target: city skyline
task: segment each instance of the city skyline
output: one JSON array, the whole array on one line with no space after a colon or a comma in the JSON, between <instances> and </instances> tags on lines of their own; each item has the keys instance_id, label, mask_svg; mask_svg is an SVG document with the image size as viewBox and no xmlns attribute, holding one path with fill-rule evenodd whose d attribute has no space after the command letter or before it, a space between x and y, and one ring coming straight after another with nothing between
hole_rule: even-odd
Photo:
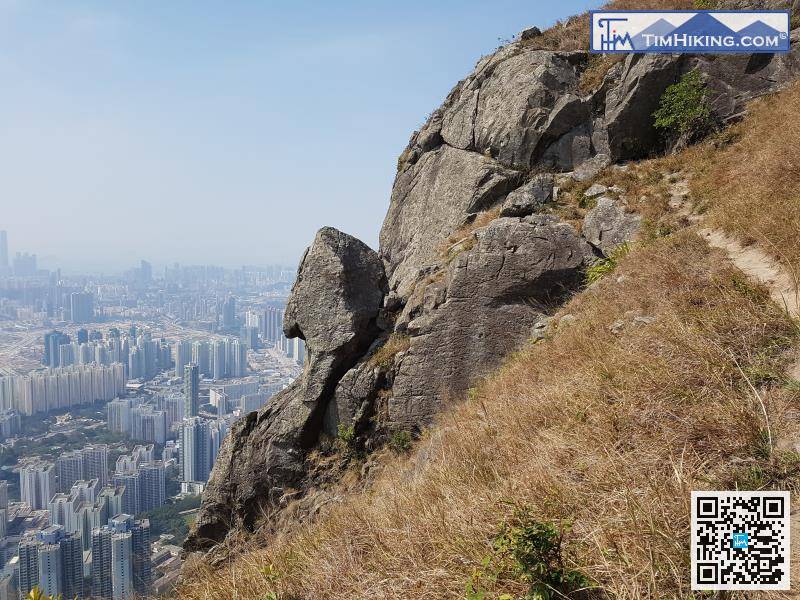
<instances>
[{"instance_id":1,"label":"city skyline","mask_svg":"<svg viewBox=\"0 0 800 600\"><path fill-rule=\"evenodd\" d=\"M375 249L398 159L411 134L483 54L530 25L544 26L599 3L586 0L568 0L554 6L507 0L499 4L478 2L313 4L242 3L217 7L178 2L148 6L91 2L51 3L0 1L0 75L5 92L0 100L0 127L4 132L0 161L4 166L0 205L11 248L36 253L42 266L104 273L128 267L132 257L163 263L238 265L272 263L295 265L319 226L332 225L363 240Z\"/></svg>"},{"instance_id":2,"label":"city skyline","mask_svg":"<svg viewBox=\"0 0 800 600\"><path fill-rule=\"evenodd\" d=\"M43 257L34 250L14 245L13 232L3 229L0 223L0 275L34 275L41 271L61 271L66 274L77 275L91 275L116 276L132 273L143 268L148 268L148 278L160 279L166 269L178 267L209 267L233 270L243 269L278 268L293 271L297 265L268 262L257 264L224 264L211 262L182 263L164 258L153 261L137 257L131 259L114 267L94 268L89 265L83 268L79 265L75 265L63 267L54 257ZM21 267L24 273L15 273Z\"/></svg>"}]
</instances>

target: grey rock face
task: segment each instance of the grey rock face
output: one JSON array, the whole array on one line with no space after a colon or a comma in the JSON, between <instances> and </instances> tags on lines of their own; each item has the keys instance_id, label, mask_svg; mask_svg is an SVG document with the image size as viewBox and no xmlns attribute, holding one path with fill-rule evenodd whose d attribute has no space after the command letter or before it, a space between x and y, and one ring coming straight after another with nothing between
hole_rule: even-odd
<instances>
[{"instance_id":1,"label":"grey rock face","mask_svg":"<svg viewBox=\"0 0 800 600\"><path fill-rule=\"evenodd\" d=\"M482 155L442 145L437 150L425 153L417 163L397 176L389 209L380 234L381 252L386 264L391 288L404 296L409 293L421 269L439 261L438 250L449 235L465 222L467 215L486 209L516 187L521 175Z\"/></svg>"},{"instance_id":2,"label":"grey rock face","mask_svg":"<svg viewBox=\"0 0 800 600\"><path fill-rule=\"evenodd\" d=\"M304 453L318 441L325 413L340 379L362 356L379 332L376 322L387 288L383 266L377 254L357 239L332 228L322 228L304 255L286 309L283 328L287 337L304 337L309 353L305 371L290 387L274 396L265 407L239 421L226 439L212 473L195 527L185 546L191 550L205 550L222 540L231 528L251 530L267 505L278 501L283 492L298 485L304 474Z\"/></svg>"},{"instance_id":3,"label":"grey rock face","mask_svg":"<svg viewBox=\"0 0 800 600\"><path fill-rule=\"evenodd\" d=\"M642 157L663 148L664 141L653 126L653 116L664 90L692 68L700 69L708 83L716 118L723 122L742 112L745 101L777 88L794 77L799 68L796 48L791 55L752 55L709 56L633 54L610 70L599 90L585 96L580 91L580 77L588 62L584 53L537 50L516 42L481 60L471 75L459 82L404 151L381 235L381 252L386 262L391 288L401 298L407 298L418 275L435 263L437 247L474 212L501 204L524 180L520 172L532 168L554 172L573 171L573 179L584 182L615 161ZM512 199L503 215L519 214Z\"/></svg>"},{"instance_id":4,"label":"grey rock face","mask_svg":"<svg viewBox=\"0 0 800 600\"><path fill-rule=\"evenodd\" d=\"M662 93L670 85L678 80L681 75L684 55L646 54L630 54L624 61L619 83L611 88L606 96L604 121L607 129L611 157L613 161L642 157L660 145L658 134L654 127L652 114L658 107Z\"/></svg>"},{"instance_id":5,"label":"grey rock face","mask_svg":"<svg viewBox=\"0 0 800 600\"><path fill-rule=\"evenodd\" d=\"M410 335L410 348L400 362L388 407L389 426L394 429L414 430L427 423L446 402L462 397L467 388L498 366L507 353L517 348L529 338L534 327L580 281L580 271L592 251L572 227L550 216L534 215L523 219L499 218L478 232L475 247L458 255L441 279L427 285L423 292L416 291L400 321Z\"/></svg>"},{"instance_id":6,"label":"grey rock face","mask_svg":"<svg viewBox=\"0 0 800 600\"><path fill-rule=\"evenodd\" d=\"M362 355L379 333L376 319L387 289L383 265L377 254L362 242L335 229L327 227L320 230L302 260L285 310L283 328L286 338L300 337L305 340L309 355L306 370L300 381L301 394L307 402L315 402L333 392L332 388L350 366Z\"/></svg>"},{"instance_id":7,"label":"grey rock face","mask_svg":"<svg viewBox=\"0 0 800 600\"><path fill-rule=\"evenodd\" d=\"M478 65L475 73L460 83L453 92L443 108L441 135L444 142L454 147L489 154L505 165L521 169L529 167L533 156L570 129L570 125L589 112L583 101L576 96L580 72L579 67L586 59L583 53L552 52L531 50L519 52L515 46L509 46Z\"/></svg>"},{"instance_id":8,"label":"grey rock face","mask_svg":"<svg viewBox=\"0 0 800 600\"><path fill-rule=\"evenodd\" d=\"M587 213L584 220L582 233L586 240L606 255L619 245L633 240L638 232L641 224L641 216L634 213L627 213L610 198L602 197L597 202L596 206Z\"/></svg>"},{"instance_id":9,"label":"grey rock face","mask_svg":"<svg viewBox=\"0 0 800 600\"><path fill-rule=\"evenodd\" d=\"M640 157L664 149L651 117L665 89L693 67L699 69L707 82L716 119L724 123L740 116L748 99L781 88L799 71L797 44L789 55L713 56L632 55L611 69L598 90L584 94L579 81L589 62L586 53L538 50L518 41L480 60L473 73L460 82L412 139L400 157L388 212L380 234L380 257L360 242L333 229L322 229L304 257L286 310L285 334L306 338L308 354L305 372L297 382L271 399L267 406L237 423L220 451L188 549L208 549L233 530L252 530L266 505L276 506L283 495L308 486L305 457L318 443L321 432L333 433L340 422L364 431L416 430L430 422L444 403L462 398L466 389L498 366L506 355L530 338L544 335L543 323L581 279L581 270L593 254L589 242L604 253L636 236L640 219L603 197L585 219L582 239L570 226L537 212L553 195L553 175L528 176L531 172L570 173L573 180L587 181L615 161ZM502 216L456 245L445 260L442 246L453 233L481 212L500 207ZM382 366L370 359L390 333L408 336L408 347ZM572 315L564 315L555 327L566 326Z\"/></svg>"},{"instance_id":10,"label":"grey rock face","mask_svg":"<svg viewBox=\"0 0 800 600\"><path fill-rule=\"evenodd\" d=\"M520 217L529 215L535 212L553 199L554 179L553 174L545 173L536 175L527 183L510 193L502 204L500 217Z\"/></svg>"}]
</instances>

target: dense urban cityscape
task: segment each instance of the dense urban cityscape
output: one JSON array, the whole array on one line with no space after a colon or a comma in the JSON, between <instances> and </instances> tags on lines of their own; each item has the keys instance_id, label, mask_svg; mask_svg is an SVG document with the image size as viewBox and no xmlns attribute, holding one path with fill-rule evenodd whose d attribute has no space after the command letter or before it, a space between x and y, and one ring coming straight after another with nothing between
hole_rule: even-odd
<instances>
[{"instance_id":1,"label":"dense urban cityscape","mask_svg":"<svg viewBox=\"0 0 800 600\"><path fill-rule=\"evenodd\" d=\"M284 307L295 269L278 266L227 268L212 266L169 265L158 271L146 260L118 275L68 274L39 268L36 254L22 250L9 253L11 235L0 230L0 600L16 600L37 587L43 594L66 598L112 598L155 597L173 590L179 573L183 541L223 441L235 420L261 407L300 374L306 356L302 339L287 339L281 331Z\"/></svg>"}]
</instances>

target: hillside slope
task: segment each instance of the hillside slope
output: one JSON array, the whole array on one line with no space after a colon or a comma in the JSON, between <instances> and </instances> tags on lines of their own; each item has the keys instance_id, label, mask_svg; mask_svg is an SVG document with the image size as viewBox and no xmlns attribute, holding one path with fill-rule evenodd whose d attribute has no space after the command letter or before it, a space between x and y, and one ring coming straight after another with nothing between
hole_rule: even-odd
<instances>
[{"instance_id":1,"label":"hillside slope","mask_svg":"<svg viewBox=\"0 0 800 600\"><path fill-rule=\"evenodd\" d=\"M755 152L766 161L782 161L788 171L800 167L797 153L783 154L783 144L800 144L800 86L754 106L754 113L733 131L676 156L600 174L598 180L632 188L663 208L657 219L675 229L636 245L614 270L571 301L555 316L550 334L511 357L501 369L472 392L467 401L443 415L408 457L389 458L367 492L344 492L315 522L269 540L269 548L254 551L213 572L198 564L180 593L186 598L255 598L275 590L280 598L463 598L468 582L491 593L523 594L527 586L492 544L504 525L527 513L535 521L565 527L563 559L609 595L625 598L688 596L688 500L692 489L798 489L800 384L785 372L798 357L798 326L759 284L750 281L718 250L710 249L680 205L669 206L671 183L690 174L692 190L708 190L726 171L726 160L740 165ZM710 195L701 200L711 222L728 223L729 232L744 240L753 224L736 225L737 205L753 193L745 186L719 201ZM762 184L780 201L763 208L763 219L791 223L800 210L800 193L788 181ZM766 233L776 256L791 252L796 243L774 230ZM760 135L777 113L792 124L768 136Z\"/></svg>"},{"instance_id":2,"label":"hillside slope","mask_svg":"<svg viewBox=\"0 0 800 600\"><path fill-rule=\"evenodd\" d=\"M788 312L699 233L710 227L775 259L793 288L798 265L797 144L800 140L797 31L790 55L709 57L637 55L619 61L564 50L585 22L578 18L541 35L529 34L480 61L474 73L458 84L402 153L378 254L336 229L322 229L303 258L284 322L286 335L305 337L310 355L303 377L264 408L242 420L225 442L187 548L211 552L188 563L181 598L323 598L496 597L530 591L532 571L548 573L547 585L576 597L594 592L621 597L688 596L688 491L718 488L795 488L800 462L797 452L797 324ZM666 89L679 81L701 90L704 126L666 136L653 126ZM646 158L685 145L716 130L707 141L659 159ZM532 538L537 552L518 552Z\"/></svg>"}]
</instances>

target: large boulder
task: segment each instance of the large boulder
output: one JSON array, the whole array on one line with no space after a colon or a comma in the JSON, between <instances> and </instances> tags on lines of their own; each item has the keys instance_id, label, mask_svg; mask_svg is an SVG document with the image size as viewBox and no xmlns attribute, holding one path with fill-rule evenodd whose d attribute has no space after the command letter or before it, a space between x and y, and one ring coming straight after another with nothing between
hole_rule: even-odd
<instances>
[{"instance_id":1,"label":"large boulder","mask_svg":"<svg viewBox=\"0 0 800 600\"><path fill-rule=\"evenodd\" d=\"M193 530L186 543L188 550L204 550L223 540L231 529L252 530L267 505L278 501L285 492L299 485L304 475L305 453L317 443L323 424L323 418L340 378L362 357L379 333L378 319L387 286L382 263L376 253L360 241L333 228L322 228L303 257L286 309L283 327L286 337L302 337L306 342L308 357L303 375L288 388L272 397L265 407L237 422L223 444L204 495L202 507Z\"/></svg>"},{"instance_id":2,"label":"large boulder","mask_svg":"<svg viewBox=\"0 0 800 600\"><path fill-rule=\"evenodd\" d=\"M587 114L587 107L579 97L580 74L588 63L587 54L580 52L557 52L533 49L517 44L511 44L480 60L472 73L456 85L440 108L434 112L420 131L413 136L401 160L401 165L412 164L426 152L443 143L455 148L490 155L506 166L518 169L527 169L549 144L578 124Z\"/></svg>"},{"instance_id":3,"label":"large boulder","mask_svg":"<svg viewBox=\"0 0 800 600\"><path fill-rule=\"evenodd\" d=\"M680 78L684 61L683 55L657 54L631 54L626 57L618 82L609 89L605 97L604 125L607 131L609 150L613 161L644 157L662 144L654 125L653 112L658 108L661 96L666 88Z\"/></svg>"},{"instance_id":4,"label":"large boulder","mask_svg":"<svg viewBox=\"0 0 800 600\"><path fill-rule=\"evenodd\" d=\"M386 291L386 279L382 262L377 254L362 242L333 228L327 227L320 230L302 260L285 310L283 328L287 338L299 337L305 340L309 356L304 374L300 381L301 394L306 402L315 402L324 397L329 397L340 378L364 353L379 333L377 319Z\"/></svg>"},{"instance_id":5,"label":"large boulder","mask_svg":"<svg viewBox=\"0 0 800 600\"><path fill-rule=\"evenodd\" d=\"M598 199L595 207L588 211L585 217L582 229L583 236L591 244L607 256L617 247L634 239L641 226L641 215L634 213L628 213L612 199L608 197Z\"/></svg>"},{"instance_id":6,"label":"large boulder","mask_svg":"<svg viewBox=\"0 0 800 600\"><path fill-rule=\"evenodd\" d=\"M398 326L410 336L410 347L399 363L388 408L389 429L416 430L430 422L445 403L461 397L470 386L496 368L507 354L528 340L536 324L546 318L582 280L581 270L592 255L590 248L570 225L546 215L534 215L524 218L499 218L477 232L474 246L458 255L442 273L421 289L416 290L398 321Z\"/></svg>"},{"instance_id":7,"label":"large boulder","mask_svg":"<svg viewBox=\"0 0 800 600\"><path fill-rule=\"evenodd\" d=\"M520 217L529 215L539 210L553 199L554 179L553 175L549 173L535 174L527 183L510 193L502 204L500 217Z\"/></svg>"}]
</instances>

